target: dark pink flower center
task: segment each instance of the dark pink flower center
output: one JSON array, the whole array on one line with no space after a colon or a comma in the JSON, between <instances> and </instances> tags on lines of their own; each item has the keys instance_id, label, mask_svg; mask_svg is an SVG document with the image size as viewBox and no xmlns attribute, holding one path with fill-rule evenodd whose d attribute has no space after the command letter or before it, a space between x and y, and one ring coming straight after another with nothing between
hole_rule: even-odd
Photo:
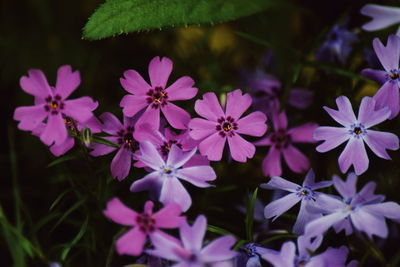
<instances>
[{"instance_id":1,"label":"dark pink flower center","mask_svg":"<svg viewBox=\"0 0 400 267\"><path fill-rule=\"evenodd\" d=\"M234 119L230 116L225 117L227 118L221 117L217 120L219 124L216 126L216 130L218 131L220 136L223 137L227 136L231 137L235 135L235 132L238 128L238 126Z\"/></svg>"},{"instance_id":2,"label":"dark pink flower center","mask_svg":"<svg viewBox=\"0 0 400 267\"><path fill-rule=\"evenodd\" d=\"M118 139L118 144L122 147L123 147L132 151L135 151L139 149L139 143L134 139L133 134L134 128L129 126L125 129L121 130L117 133L119 138Z\"/></svg>"},{"instance_id":3,"label":"dark pink flower center","mask_svg":"<svg viewBox=\"0 0 400 267\"><path fill-rule=\"evenodd\" d=\"M155 221L155 219L150 215L146 213L140 213L142 214L138 214L136 218L137 225L142 232L149 233L153 232L155 229L155 225L154 227Z\"/></svg>"},{"instance_id":4,"label":"dark pink flower center","mask_svg":"<svg viewBox=\"0 0 400 267\"><path fill-rule=\"evenodd\" d=\"M271 142L275 145L275 147L279 149L283 148L287 148L288 146L291 142L291 136L288 134L287 134L285 130L282 129L272 134L271 138Z\"/></svg>"},{"instance_id":5,"label":"dark pink flower center","mask_svg":"<svg viewBox=\"0 0 400 267\"><path fill-rule=\"evenodd\" d=\"M44 105L44 109L48 112L49 112L53 115L57 115L60 111L60 110L64 109L64 103L60 95L56 95L54 96L55 97L49 96L45 98L46 104Z\"/></svg>"},{"instance_id":6,"label":"dark pink flower center","mask_svg":"<svg viewBox=\"0 0 400 267\"><path fill-rule=\"evenodd\" d=\"M65 126L71 130L74 130L74 126L75 122L72 118L66 116L64 117L63 117L65 125L67 125Z\"/></svg>"},{"instance_id":7,"label":"dark pink flower center","mask_svg":"<svg viewBox=\"0 0 400 267\"><path fill-rule=\"evenodd\" d=\"M182 144L179 143L175 140L169 140L167 143L166 140L160 148L161 152L164 156L167 156L168 155L171 148L173 144L174 144L180 148L181 150L182 148Z\"/></svg>"},{"instance_id":8,"label":"dark pink flower center","mask_svg":"<svg viewBox=\"0 0 400 267\"><path fill-rule=\"evenodd\" d=\"M161 106L165 106L167 103L168 95L166 91L161 87L155 87L154 89L150 89L146 94L147 96L146 100L148 104L151 104L153 108L158 108Z\"/></svg>"}]
</instances>

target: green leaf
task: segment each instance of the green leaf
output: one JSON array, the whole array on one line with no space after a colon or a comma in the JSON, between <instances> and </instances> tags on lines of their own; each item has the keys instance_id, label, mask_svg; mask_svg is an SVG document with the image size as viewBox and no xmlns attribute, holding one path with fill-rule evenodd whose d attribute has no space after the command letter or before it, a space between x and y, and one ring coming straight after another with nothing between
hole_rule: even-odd
<instances>
[{"instance_id":1,"label":"green leaf","mask_svg":"<svg viewBox=\"0 0 400 267\"><path fill-rule=\"evenodd\" d=\"M235 235L230 232L222 228L208 224L207 226L207 230L210 232L216 233L222 235Z\"/></svg>"},{"instance_id":2,"label":"green leaf","mask_svg":"<svg viewBox=\"0 0 400 267\"><path fill-rule=\"evenodd\" d=\"M65 195L71 191L72 191L72 189L68 189L66 190L57 197L53 202L49 208L49 211L51 211L62 199Z\"/></svg>"},{"instance_id":3,"label":"green leaf","mask_svg":"<svg viewBox=\"0 0 400 267\"><path fill-rule=\"evenodd\" d=\"M246 211L246 217L245 221L246 227L246 238L251 242L253 242L253 233L252 235L253 230L253 226L254 214L255 204L257 196L258 190L258 186L254 191L252 195L252 197L250 201L248 201Z\"/></svg>"},{"instance_id":4,"label":"green leaf","mask_svg":"<svg viewBox=\"0 0 400 267\"><path fill-rule=\"evenodd\" d=\"M66 246L62 252L61 255L61 260L64 262L69 252L73 246L77 244L78 241L82 238L85 233L87 229L88 222L88 218L87 216L79 232L78 233L70 243L66 245Z\"/></svg>"},{"instance_id":5,"label":"green leaf","mask_svg":"<svg viewBox=\"0 0 400 267\"><path fill-rule=\"evenodd\" d=\"M86 200L86 198L84 198L74 204L71 208L67 210L59 220L58 220L50 231L52 232L60 223L64 221L66 217L68 217L71 213L79 208Z\"/></svg>"},{"instance_id":6,"label":"green leaf","mask_svg":"<svg viewBox=\"0 0 400 267\"><path fill-rule=\"evenodd\" d=\"M64 162L73 160L78 158L80 157L76 154L72 154L70 155L66 155L58 158L53 161L47 165L47 168L49 168Z\"/></svg>"},{"instance_id":7,"label":"green leaf","mask_svg":"<svg viewBox=\"0 0 400 267\"><path fill-rule=\"evenodd\" d=\"M265 245L273 241L281 239L286 239L297 238L297 235L291 234L282 234L278 235L275 235L269 238L265 239L258 243L261 245Z\"/></svg>"},{"instance_id":8,"label":"green leaf","mask_svg":"<svg viewBox=\"0 0 400 267\"><path fill-rule=\"evenodd\" d=\"M83 38L93 40L97 40L119 34L174 26L200 24L212 24L232 20L259 12L276 5L280 1L272 0L211 0L108 0L100 6L89 19L83 30Z\"/></svg>"},{"instance_id":9,"label":"green leaf","mask_svg":"<svg viewBox=\"0 0 400 267\"><path fill-rule=\"evenodd\" d=\"M96 143L98 143L113 147L119 148L120 146L112 142L107 140L100 137L93 137L92 141Z\"/></svg>"}]
</instances>

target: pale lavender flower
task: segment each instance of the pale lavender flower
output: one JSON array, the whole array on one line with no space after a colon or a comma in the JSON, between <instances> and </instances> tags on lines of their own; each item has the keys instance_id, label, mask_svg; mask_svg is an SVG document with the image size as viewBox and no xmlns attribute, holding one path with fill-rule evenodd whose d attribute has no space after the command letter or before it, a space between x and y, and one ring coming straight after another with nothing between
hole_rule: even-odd
<instances>
[{"instance_id":1,"label":"pale lavender flower","mask_svg":"<svg viewBox=\"0 0 400 267\"><path fill-rule=\"evenodd\" d=\"M400 23L400 7L395 7L385 6L373 4L364 5L360 11L362 15L368 16L372 18L372 20L362 26L363 29L367 31L375 31L383 29L392 25ZM397 32L399 35L400 27Z\"/></svg>"},{"instance_id":2,"label":"pale lavender flower","mask_svg":"<svg viewBox=\"0 0 400 267\"><path fill-rule=\"evenodd\" d=\"M356 189L357 175L349 174L345 183L338 177L333 178L335 187L344 199L335 198L335 196L321 195L318 202L309 207L309 211L327 214L324 216L316 219L307 224L305 228L305 235L312 237L322 234L333 226L337 232L345 230L346 235L350 235L353 231L353 227L358 230L367 234L370 238L374 235L384 238L388 237L388 229L384 218L395 220L400 220L400 205L394 202L383 202L385 196L373 194L377 183L371 182L367 183L357 194Z\"/></svg>"},{"instance_id":3,"label":"pale lavender flower","mask_svg":"<svg viewBox=\"0 0 400 267\"><path fill-rule=\"evenodd\" d=\"M206 232L207 222L206 217L202 215L199 215L192 226L189 226L186 221L180 225L180 240L167 239L160 236L152 239L155 249L145 251L149 254L175 262L175 267L192 267L217 266L218 262L222 262L233 258L237 254L231 248L235 242L235 238L232 236L223 236L211 242L204 247L203 246L203 240Z\"/></svg>"},{"instance_id":4,"label":"pale lavender flower","mask_svg":"<svg viewBox=\"0 0 400 267\"><path fill-rule=\"evenodd\" d=\"M183 211L187 211L191 205L192 201L190 196L179 180L184 180L198 187L202 187L203 188L212 186L208 182L216 179L216 175L211 166L193 166L184 168L183 165L191 159L196 152L196 148L185 153L173 144L166 160L164 160L153 144L147 141L140 143L140 150L141 154L135 157L147 166L154 170L143 178L136 181L131 185L130 190L134 192L146 190L155 191L159 191L159 201L165 205L169 203L176 203L180 205Z\"/></svg>"},{"instance_id":5,"label":"pale lavender flower","mask_svg":"<svg viewBox=\"0 0 400 267\"><path fill-rule=\"evenodd\" d=\"M270 181L266 184L261 185L262 188L288 191L290 193L281 198L274 201L267 205L264 210L264 216L267 218L272 218L274 220L299 202L301 202L300 209L296 222L293 228L293 232L299 234L303 233L305 225L310 221L321 216L318 214L308 212L307 207L310 203L319 202L319 197L323 194L313 190L330 186L333 182L329 181L323 181L315 183L314 180L315 176L313 171L311 169L307 174L303 183L301 186L277 176L272 177Z\"/></svg>"},{"instance_id":6,"label":"pale lavender flower","mask_svg":"<svg viewBox=\"0 0 400 267\"><path fill-rule=\"evenodd\" d=\"M356 174L358 175L364 172L368 169L369 161L364 144L364 141L376 155L384 159L391 159L386 150L397 150L399 147L399 140L397 136L391 133L372 130L369 128L387 119L390 115L390 110L386 108L376 110L376 104L375 100L369 97L365 97L362 99L357 118L354 113L350 101L346 96L341 96L336 99L338 110L334 110L324 106L324 108L332 118L344 127L331 127L325 126L317 128L314 133L315 140L325 140L315 149L319 152L326 152L334 148L347 141L347 145L339 157L338 161L341 170L344 174L353 164Z\"/></svg>"}]
</instances>

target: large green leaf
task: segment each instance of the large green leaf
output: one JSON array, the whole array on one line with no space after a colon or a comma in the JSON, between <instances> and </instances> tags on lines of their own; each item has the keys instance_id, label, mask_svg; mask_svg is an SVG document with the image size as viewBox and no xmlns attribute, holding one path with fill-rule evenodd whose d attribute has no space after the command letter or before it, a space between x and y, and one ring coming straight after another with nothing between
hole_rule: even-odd
<instances>
[{"instance_id":1,"label":"large green leaf","mask_svg":"<svg viewBox=\"0 0 400 267\"><path fill-rule=\"evenodd\" d=\"M254 0L250 1L244 0L108 0L100 6L89 19L83 30L83 38L96 40L124 33L153 29L159 29L164 27L184 25L201 24L210 24L237 19L238 18L260 12L282 1L270 0Z\"/></svg>"}]
</instances>

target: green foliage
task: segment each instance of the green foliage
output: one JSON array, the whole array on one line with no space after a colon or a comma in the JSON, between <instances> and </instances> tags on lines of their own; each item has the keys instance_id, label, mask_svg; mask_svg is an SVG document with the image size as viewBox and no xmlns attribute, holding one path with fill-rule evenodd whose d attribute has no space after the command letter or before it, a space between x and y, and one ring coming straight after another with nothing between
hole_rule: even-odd
<instances>
[{"instance_id":1,"label":"green foliage","mask_svg":"<svg viewBox=\"0 0 400 267\"><path fill-rule=\"evenodd\" d=\"M251 1L239 0L167 0L108 0L101 5L89 19L83 30L83 37L87 39L96 40L124 33L161 28L182 25L205 24L212 24L232 20L262 11L276 4L274 0L255 0Z\"/></svg>"},{"instance_id":2,"label":"green foliage","mask_svg":"<svg viewBox=\"0 0 400 267\"><path fill-rule=\"evenodd\" d=\"M253 235L252 237L253 229L254 212L256 200L257 199L258 187L253 191L252 198L247 202L246 217L245 224L246 222L246 238L251 242L253 242Z\"/></svg>"},{"instance_id":3,"label":"green foliage","mask_svg":"<svg viewBox=\"0 0 400 267\"><path fill-rule=\"evenodd\" d=\"M79 232L78 233L71 242L67 244L61 254L61 260L64 261L67 257L68 254L71 249L83 236L86 232L88 224L88 218L87 216Z\"/></svg>"}]
</instances>

